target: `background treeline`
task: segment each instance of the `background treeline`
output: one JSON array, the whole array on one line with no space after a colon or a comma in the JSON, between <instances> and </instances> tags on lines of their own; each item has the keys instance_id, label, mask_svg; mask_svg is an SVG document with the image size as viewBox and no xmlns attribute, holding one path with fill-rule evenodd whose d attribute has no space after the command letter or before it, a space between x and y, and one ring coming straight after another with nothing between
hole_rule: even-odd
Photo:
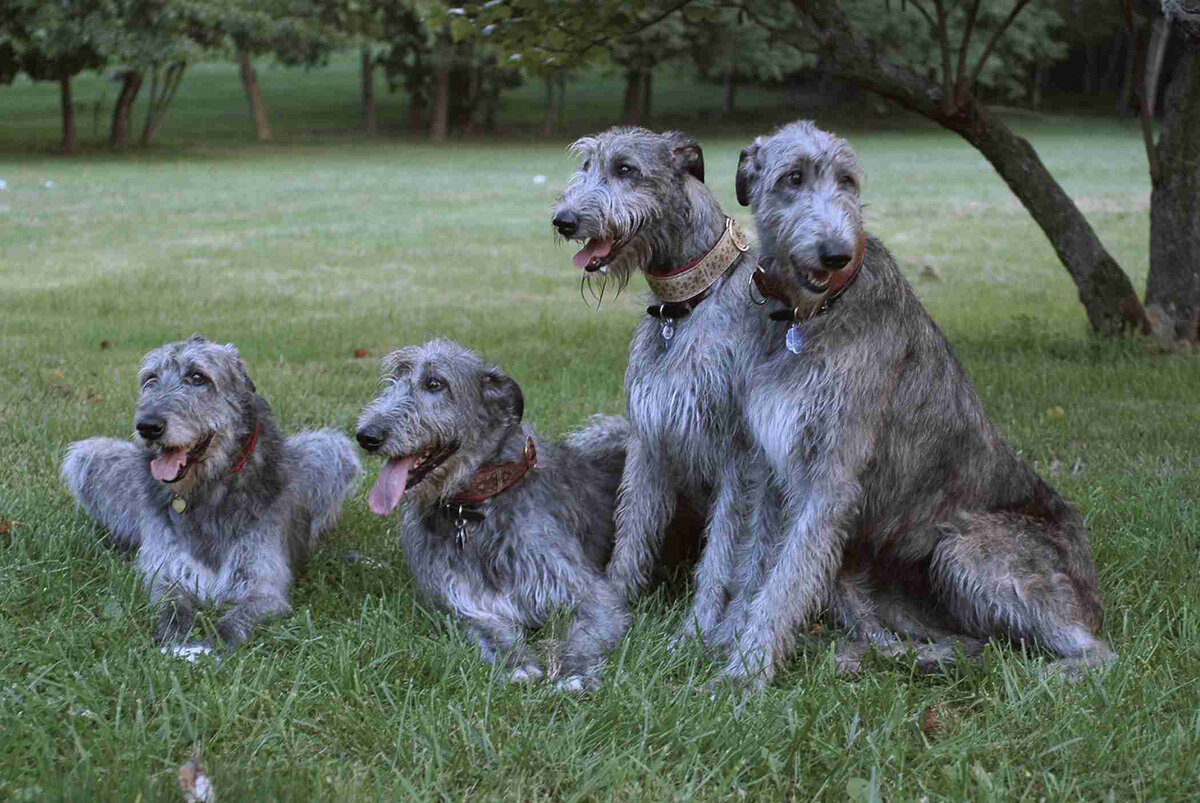
<instances>
[{"instance_id":1,"label":"background treeline","mask_svg":"<svg viewBox=\"0 0 1200 803\"><path fill-rule=\"evenodd\" d=\"M111 106L110 146L150 143L191 63L226 59L238 65L258 139L271 138L269 104L258 88L254 61L264 56L289 67L319 68L332 54L353 50L361 62L361 128L377 133L376 76L407 97L407 121L389 121L387 128L440 140L449 135L501 131L504 91L536 81L545 88L540 133L550 136L562 127L565 95L582 70L600 68L619 77L625 87L622 121L649 124L654 112L655 77L665 70L688 70L714 84L714 104L726 117L737 114L739 88L753 84L773 87L790 100L801 98L809 108L856 102L881 113L887 106L836 75L814 36L781 39L780 27L805 28L788 4L698 1L673 3L487 2L457 6L419 0L44 0L0 0L0 81L10 82L19 74L60 85L65 153L76 149L72 78L85 71L104 71L120 86ZM1126 115L1136 113L1135 68L1138 29L1149 25L1153 9L1135 8L1132 29L1120 1L1050 0L1024 3L1012 21L1007 19L1014 5L1006 0L979 0L972 31L965 29L965 14L947 14L939 24L933 0L852 0L838 4L860 33L890 59L931 77L940 68L942 33L958 42L966 36L978 57L993 33L1002 32L976 78L977 94L988 101L1037 109L1050 104ZM1154 56L1159 94L1177 65L1184 46L1165 36ZM148 111L135 125L130 113L139 97Z\"/></svg>"}]
</instances>

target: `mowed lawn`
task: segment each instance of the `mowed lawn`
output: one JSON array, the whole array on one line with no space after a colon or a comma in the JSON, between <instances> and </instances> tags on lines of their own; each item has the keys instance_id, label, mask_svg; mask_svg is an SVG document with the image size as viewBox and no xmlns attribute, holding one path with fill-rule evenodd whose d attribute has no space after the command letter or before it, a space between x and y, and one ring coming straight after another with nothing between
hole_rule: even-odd
<instances>
[{"instance_id":1,"label":"mowed lawn","mask_svg":"<svg viewBox=\"0 0 1200 803\"><path fill-rule=\"evenodd\" d=\"M395 522L370 516L365 503L375 464L294 592L295 616L269 625L226 660L192 665L161 655L149 640L153 617L131 567L75 507L56 475L67 443L90 435L130 436L138 360L149 348L196 333L237 344L286 430L329 425L351 432L357 413L377 388L376 360L392 348L445 335L480 350L523 384L528 417L546 437L561 434L596 412L623 412L621 385L629 336L642 311L642 280L595 310L583 302L570 246L555 246L548 223L551 204L573 167L561 140L457 140L443 146L317 130L339 108L342 128L353 127L353 69L309 73L264 72L280 142L253 144L233 68L212 66L188 75L159 147L117 156L95 149L71 160L45 153L56 123L53 86L0 88L0 371L0 799L178 799L176 769L200 749L220 799L512 799L1149 800L1194 797L1200 759L1200 361L1140 343L1091 337L1073 286L1042 235L983 159L949 133L869 119L832 121L857 147L867 170L868 226L889 245L968 370L999 428L1087 516L1107 610L1104 634L1121 656L1110 672L1070 686L1042 676L1042 658L1005 646L989 647L983 666L944 677L915 677L906 666L876 660L856 680L834 677L829 631L811 636L770 690L752 699L704 690L717 665L697 650L669 653L665 645L687 602L683 583L650 594L595 694L576 696L498 682L457 629L418 600L395 543ZM1135 128L1094 119L1015 119L1140 288L1146 272L1148 181ZM751 222L732 194L737 152L764 126L702 137L709 181L733 216ZM715 104L713 87L690 87L696 105ZM691 117L669 109L668 123L686 128ZM536 85L516 99L535 109ZM89 77L79 95L105 88ZM304 128L306 103L318 121Z\"/></svg>"}]
</instances>

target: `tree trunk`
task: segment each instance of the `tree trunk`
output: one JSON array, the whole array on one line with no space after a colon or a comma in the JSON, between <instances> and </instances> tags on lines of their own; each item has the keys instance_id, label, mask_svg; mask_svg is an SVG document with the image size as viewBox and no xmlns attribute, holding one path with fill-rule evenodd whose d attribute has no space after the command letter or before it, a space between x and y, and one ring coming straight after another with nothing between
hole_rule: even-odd
<instances>
[{"instance_id":1,"label":"tree trunk","mask_svg":"<svg viewBox=\"0 0 1200 803\"><path fill-rule=\"evenodd\" d=\"M130 69L121 73L122 85L120 92L113 109L109 146L116 149L123 149L128 146L130 135L130 121L132 108L143 82L143 77L141 71Z\"/></svg>"},{"instance_id":2,"label":"tree trunk","mask_svg":"<svg viewBox=\"0 0 1200 803\"><path fill-rule=\"evenodd\" d=\"M1160 140L1157 147L1160 169L1152 190L1150 226L1150 266L1146 294L1146 309L1155 331L1165 338L1200 343L1200 187L1200 88L1200 46L1191 46L1179 61L1165 97Z\"/></svg>"},{"instance_id":3,"label":"tree trunk","mask_svg":"<svg viewBox=\"0 0 1200 803\"><path fill-rule=\"evenodd\" d=\"M1095 330L1115 334L1131 326L1143 331L1149 331L1145 313L1127 276L1104 248L1086 219L1043 164L1028 141L1016 135L1001 122L993 119L979 106L969 105L951 117L935 120L966 139L985 157L1029 212L1050 241L1059 258L1074 280L1091 325Z\"/></svg>"},{"instance_id":4,"label":"tree trunk","mask_svg":"<svg viewBox=\"0 0 1200 803\"><path fill-rule=\"evenodd\" d=\"M643 106L641 96L644 87L643 70L630 68L626 74L626 87L623 102L621 122L628 125L637 125L641 123L641 114Z\"/></svg>"},{"instance_id":5,"label":"tree trunk","mask_svg":"<svg viewBox=\"0 0 1200 803\"><path fill-rule=\"evenodd\" d=\"M369 136L375 136L377 132L377 124L375 94L375 67L371 50L368 45L363 45L361 52L361 95L363 111L363 123L365 132Z\"/></svg>"},{"instance_id":6,"label":"tree trunk","mask_svg":"<svg viewBox=\"0 0 1200 803\"><path fill-rule=\"evenodd\" d=\"M736 77L733 68L729 68L725 73L723 80L723 114L728 117L733 116L735 112Z\"/></svg>"},{"instance_id":7,"label":"tree trunk","mask_svg":"<svg viewBox=\"0 0 1200 803\"><path fill-rule=\"evenodd\" d=\"M1113 335L1131 328L1147 333L1151 325L1128 277L1107 251L1083 215L1045 167L1030 144L998 120L991 118L970 96L970 87L956 106L947 112L941 85L879 55L861 38L832 0L792 0L799 15L825 43L829 66L839 74L932 120L962 136L989 161L1042 229L1075 283L1092 329Z\"/></svg>"},{"instance_id":8,"label":"tree trunk","mask_svg":"<svg viewBox=\"0 0 1200 803\"><path fill-rule=\"evenodd\" d=\"M253 116L257 141L268 141L272 137L267 113L258 84L256 71L253 65L248 49L240 46L237 49L237 57L241 78Z\"/></svg>"},{"instance_id":9,"label":"tree trunk","mask_svg":"<svg viewBox=\"0 0 1200 803\"><path fill-rule=\"evenodd\" d=\"M62 118L62 146L64 154L71 155L75 153L76 147L76 140L73 97L70 76L62 76L60 80L60 87Z\"/></svg>"},{"instance_id":10,"label":"tree trunk","mask_svg":"<svg viewBox=\"0 0 1200 803\"><path fill-rule=\"evenodd\" d=\"M409 131L412 136L420 136L425 129L424 120L424 97L421 89L415 80L409 84L410 95L409 102ZM414 64L413 71L415 75L422 75L422 62L421 55L418 50L414 55Z\"/></svg>"},{"instance_id":11,"label":"tree trunk","mask_svg":"<svg viewBox=\"0 0 1200 803\"><path fill-rule=\"evenodd\" d=\"M451 58L452 50L448 29L444 29L438 40L437 49L437 62L435 66L435 95L430 124L430 141L441 142L445 140L448 133L450 109Z\"/></svg>"},{"instance_id":12,"label":"tree trunk","mask_svg":"<svg viewBox=\"0 0 1200 803\"><path fill-rule=\"evenodd\" d=\"M1159 81L1170 36L1170 20L1156 16L1151 23L1152 30L1146 58L1144 91L1147 105L1151 119L1155 116L1158 96Z\"/></svg>"}]
</instances>

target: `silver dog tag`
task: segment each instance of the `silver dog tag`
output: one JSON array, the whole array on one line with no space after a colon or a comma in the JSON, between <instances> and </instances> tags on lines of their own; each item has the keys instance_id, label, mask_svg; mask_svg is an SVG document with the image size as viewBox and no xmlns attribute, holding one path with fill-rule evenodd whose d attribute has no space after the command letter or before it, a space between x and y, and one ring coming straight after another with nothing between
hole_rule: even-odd
<instances>
[{"instance_id":1,"label":"silver dog tag","mask_svg":"<svg viewBox=\"0 0 1200 803\"><path fill-rule=\"evenodd\" d=\"M785 343L788 350L794 354L800 354L804 345L804 336L798 323L795 323L787 330Z\"/></svg>"},{"instance_id":2,"label":"silver dog tag","mask_svg":"<svg viewBox=\"0 0 1200 803\"><path fill-rule=\"evenodd\" d=\"M665 341L669 341L674 337L675 331L672 319L664 318L662 323L660 332L662 337Z\"/></svg>"}]
</instances>

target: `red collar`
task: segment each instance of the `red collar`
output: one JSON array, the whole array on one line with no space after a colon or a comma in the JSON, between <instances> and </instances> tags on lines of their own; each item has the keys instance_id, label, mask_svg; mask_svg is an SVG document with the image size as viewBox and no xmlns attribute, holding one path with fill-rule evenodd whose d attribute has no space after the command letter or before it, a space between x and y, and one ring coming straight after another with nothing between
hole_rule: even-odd
<instances>
[{"instance_id":1,"label":"red collar","mask_svg":"<svg viewBox=\"0 0 1200 803\"><path fill-rule=\"evenodd\" d=\"M866 244L865 234L860 234L854 259L850 264L834 272L831 277L828 294L822 303L808 314L806 320L822 314L840 297L857 278L865 258ZM753 283L764 299L775 299L789 306L793 303L780 286L777 279L766 272L760 264L752 275ZM771 313L772 320L799 322L799 306L791 309Z\"/></svg>"},{"instance_id":2,"label":"red collar","mask_svg":"<svg viewBox=\"0 0 1200 803\"><path fill-rule=\"evenodd\" d=\"M230 473L239 473L243 470L248 459L256 447L259 434L259 426L256 421L254 428L243 442L238 459L234 466L231 468Z\"/></svg>"},{"instance_id":3,"label":"red collar","mask_svg":"<svg viewBox=\"0 0 1200 803\"><path fill-rule=\"evenodd\" d=\"M529 470L537 466L536 448L533 438L528 436L525 448L519 460L503 463L484 466L472 476L463 490L448 500L448 504L457 505L478 504L503 492L522 480Z\"/></svg>"}]
</instances>

